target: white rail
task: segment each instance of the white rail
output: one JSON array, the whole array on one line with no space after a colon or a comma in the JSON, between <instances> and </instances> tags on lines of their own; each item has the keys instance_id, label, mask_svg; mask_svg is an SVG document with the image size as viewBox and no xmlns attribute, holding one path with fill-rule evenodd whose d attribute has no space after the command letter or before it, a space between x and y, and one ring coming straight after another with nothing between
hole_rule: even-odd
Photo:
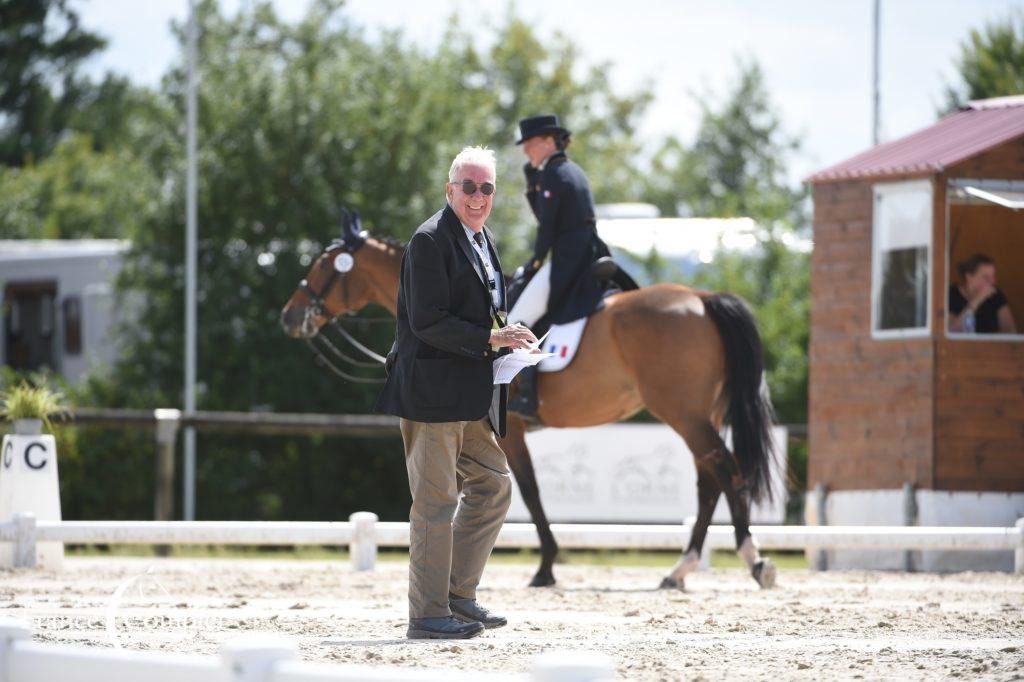
<instances>
[{"instance_id":1,"label":"white rail","mask_svg":"<svg viewBox=\"0 0 1024 682\"><path fill-rule=\"evenodd\" d=\"M585 651L544 653L534 660L530 675L519 676L453 671L433 671L404 668L314 664L295 660L297 648L286 640L249 636L226 642L218 657L57 645L32 642L30 629L19 621L0 618L0 682L64 682L72 679L78 682L181 682L350 682L360 681L393 682L411 680L425 682L468 682L475 679L490 682L518 680L585 682L614 679L615 672L612 660L602 653Z\"/></svg>"},{"instance_id":2,"label":"white rail","mask_svg":"<svg viewBox=\"0 0 1024 682\"><path fill-rule=\"evenodd\" d=\"M58 542L86 544L348 545L356 569L369 571L374 565L378 547L409 547L409 523L399 522L378 522L375 514L360 511L347 522L207 522L95 521L37 522L32 514L16 514L12 522L0 523L0 541L15 542L15 566L34 566L36 542ZM1024 574L1024 518L1012 527L823 526L752 526L751 531L761 549L958 550L983 551L1015 551L1015 570ZM688 543L691 531L689 525L632 525L552 524L552 530L560 546L566 549L618 549L679 550ZM504 548L534 548L540 546L533 524L505 523L495 545ZM708 531L707 544L711 549L734 548L733 526L713 526Z\"/></svg>"}]
</instances>

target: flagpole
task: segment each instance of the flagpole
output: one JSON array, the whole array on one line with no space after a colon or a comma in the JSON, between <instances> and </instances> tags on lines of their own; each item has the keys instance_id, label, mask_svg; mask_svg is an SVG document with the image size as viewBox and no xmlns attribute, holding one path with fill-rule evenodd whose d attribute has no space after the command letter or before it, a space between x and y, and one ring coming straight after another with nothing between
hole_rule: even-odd
<instances>
[{"instance_id":1,"label":"flagpole","mask_svg":"<svg viewBox=\"0 0 1024 682\"><path fill-rule=\"evenodd\" d=\"M197 108L196 94L197 86L196 66L197 58L197 35L198 31L195 0L189 0L189 16L187 40L187 118L186 223L185 358L184 411L187 416L195 412L196 353L197 203L196 130ZM188 521L195 520L196 464L196 436L194 427L188 426L184 431L183 518Z\"/></svg>"}]
</instances>

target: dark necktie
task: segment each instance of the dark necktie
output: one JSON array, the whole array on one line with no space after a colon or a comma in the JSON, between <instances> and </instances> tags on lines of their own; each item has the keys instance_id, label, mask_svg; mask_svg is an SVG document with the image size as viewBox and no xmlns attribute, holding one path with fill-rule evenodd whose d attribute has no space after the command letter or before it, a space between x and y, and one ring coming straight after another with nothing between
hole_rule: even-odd
<instances>
[{"instance_id":1,"label":"dark necktie","mask_svg":"<svg viewBox=\"0 0 1024 682\"><path fill-rule=\"evenodd\" d=\"M486 251L486 246L482 232L475 232L473 237L479 248L477 255L483 275L484 276L496 310L499 305L493 301L497 298L497 284L494 277L488 268L484 258Z\"/></svg>"}]
</instances>

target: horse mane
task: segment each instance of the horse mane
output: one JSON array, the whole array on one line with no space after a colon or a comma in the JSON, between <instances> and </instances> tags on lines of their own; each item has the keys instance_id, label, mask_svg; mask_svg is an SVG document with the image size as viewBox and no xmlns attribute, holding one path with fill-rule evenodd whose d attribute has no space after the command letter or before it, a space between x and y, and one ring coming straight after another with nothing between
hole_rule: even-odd
<instances>
[{"instance_id":1,"label":"horse mane","mask_svg":"<svg viewBox=\"0 0 1024 682\"><path fill-rule=\"evenodd\" d=\"M401 240L395 237L390 236L372 235L375 240L381 242L387 246L404 250L407 248L407 242Z\"/></svg>"}]
</instances>

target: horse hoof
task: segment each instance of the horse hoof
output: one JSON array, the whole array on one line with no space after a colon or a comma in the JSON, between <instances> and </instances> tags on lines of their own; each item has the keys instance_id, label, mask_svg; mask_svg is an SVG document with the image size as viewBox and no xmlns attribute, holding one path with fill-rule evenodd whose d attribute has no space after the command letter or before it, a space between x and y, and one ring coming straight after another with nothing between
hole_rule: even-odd
<instances>
[{"instance_id":1,"label":"horse hoof","mask_svg":"<svg viewBox=\"0 0 1024 682\"><path fill-rule=\"evenodd\" d=\"M754 563L752 570L752 575L762 589L769 589L775 586L776 578L776 568L770 559L761 559Z\"/></svg>"},{"instance_id":2,"label":"horse hoof","mask_svg":"<svg viewBox=\"0 0 1024 682\"><path fill-rule=\"evenodd\" d=\"M684 589L684 585L679 581L669 576L669 577L664 577L659 586L659 589L677 589L681 590Z\"/></svg>"},{"instance_id":3,"label":"horse hoof","mask_svg":"<svg viewBox=\"0 0 1024 682\"><path fill-rule=\"evenodd\" d=\"M556 581L552 574L546 574L538 573L533 578L529 584L530 587L547 587L555 585Z\"/></svg>"}]
</instances>

